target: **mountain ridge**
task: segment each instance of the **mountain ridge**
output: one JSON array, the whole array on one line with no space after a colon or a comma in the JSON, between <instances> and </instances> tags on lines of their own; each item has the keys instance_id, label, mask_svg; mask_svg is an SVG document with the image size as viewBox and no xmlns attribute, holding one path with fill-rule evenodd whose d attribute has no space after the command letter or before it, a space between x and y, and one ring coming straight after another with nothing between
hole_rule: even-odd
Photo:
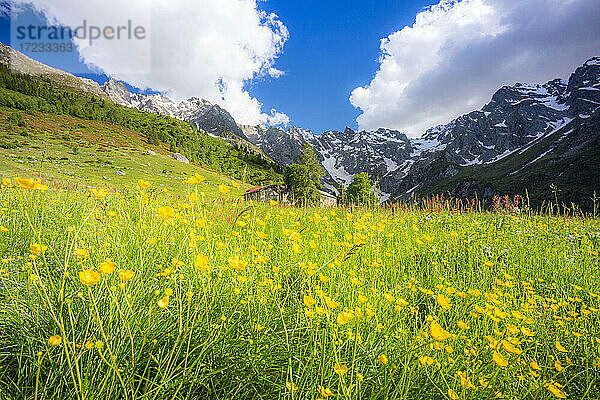
<instances>
[{"instance_id":1,"label":"mountain ridge","mask_svg":"<svg viewBox=\"0 0 600 400\"><path fill-rule=\"evenodd\" d=\"M432 194L427 185L421 185L418 181L440 166L439 159L447 161L445 169L438 174L439 188L448 187L441 182L452 178L465 168L494 164L515 153L524 151L581 116L593 114L600 106L600 57L592 57L574 71L568 79L557 78L542 84L517 83L503 86L493 93L489 102L480 109L464 114L447 123L428 129L419 138L409 138L405 133L392 129L381 128L369 131L346 128L342 131L327 131L317 135L306 129L294 126L288 128L240 125L232 126L235 122L226 110L214 105L201 107L194 117L178 114L179 118L186 119L199 128L221 137L225 131L253 144L281 165L288 165L299 160L304 146L310 143L326 173L322 182L327 191L336 193L340 184L348 185L357 173L366 172L377 182L378 195L382 201L401 199L406 200ZM465 190L454 190L449 193L464 196L468 194Z\"/></svg>"},{"instance_id":2,"label":"mountain ridge","mask_svg":"<svg viewBox=\"0 0 600 400\"><path fill-rule=\"evenodd\" d=\"M16 60L16 70L31 68L31 74L59 80L69 86L92 93L113 102L143 111L184 120L210 135L235 143L251 146L284 166L298 161L306 144L311 144L326 173L322 182L327 191L335 193L340 184L348 185L356 174L366 171L375 182L381 201L402 199L407 200L430 194L430 188L448 188L443 182L453 179L465 169L497 164L506 158L526 151L569 124L575 124L594 114L600 106L600 57L592 57L574 71L568 79L557 78L542 84L517 83L500 87L482 108L462 115L447 123L428 129L419 138L410 138L401 131L383 128L369 131L346 128L342 131L331 131L315 134L309 130L294 126L285 129L279 126L247 125L238 124L227 109L195 96L177 103L164 94L149 94L131 93L123 83L111 78L101 86L96 83L43 65L9 48L9 60ZM419 182L422 178L435 175L440 185L424 185Z\"/></svg>"}]
</instances>

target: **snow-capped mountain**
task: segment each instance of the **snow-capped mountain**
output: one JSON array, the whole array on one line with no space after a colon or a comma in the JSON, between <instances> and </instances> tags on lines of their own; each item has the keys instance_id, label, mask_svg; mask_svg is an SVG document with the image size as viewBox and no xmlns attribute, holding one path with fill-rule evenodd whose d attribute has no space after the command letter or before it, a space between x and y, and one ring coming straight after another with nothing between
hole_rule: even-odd
<instances>
[{"instance_id":1,"label":"snow-capped mountain","mask_svg":"<svg viewBox=\"0 0 600 400\"><path fill-rule=\"evenodd\" d=\"M298 161L304 143L311 143L327 174L323 182L329 190L334 191L338 183L348 184L357 173L368 172L372 179L376 180L384 200L390 197L408 197L418 192L421 177L444 164L444 168L437 175L438 179L450 178L456 175L461 168L492 164L514 153L524 151L577 118L591 115L600 105L600 56L589 60L575 71L568 80L556 79L544 84L518 84L503 87L493 94L491 101L482 108L459 117L449 123L429 129L419 138L409 138L401 132L387 129L356 132L347 127L344 132L328 131L318 136L296 127L286 130L276 127L242 127L245 137L283 165Z\"/></svg>"},{"instance_id":2,"label":"snow-capped mountain","mask_svg":"<svg viewBox=\"0 0 600 400\"><path fill-rule=\"evenodd\" d=\"M353 176L361 172L368 172L371 177L378 177L383 176L389 172L398 168L396 161L409 157L411 152L410 141L405 134L395 130L381 129L372 132L364 131L356 132L347 126L343 132L333 131L328 131L320 135L314 135L310 130L294 127L285 130L281 127L241 126L246 138L282 165L288 165L299 160L305 144L310 144L313 148L326 173L322 183L330 192L335 192L340 182L347 186L352 180Z\"/></svg>"},{"instance_id":3,"label":"snow-capped mountain","mask_svg":"<svg viewBox=\"0 0 600 400\"><path fill-rule=\"evenodd\" d=\"M177 103L166 96L158 94L146 95L132 93L121 83L111 79L102 86L102 90L115 102L145 111L166 115L188 121L210 134L227 138L236 137L252 143L283 166L299 161L304 145L311 144L326 173L322 183L330 192L335 192L341 183L348 185L357 173L366 172L375 180L382 200L401 197L408 198L417 194L426 186L422 180L427 176L428 181L450 179L469 166L483 166L493 164L509 156L526 150L576 119L591 115L600 105L600 56L589 60L575 71L568 80L556 79L543 84L517 84L500 88L482 109L465 114L446 124L430 128L420 138L409 138L402 132L383 128L373 131L355 131L348 127L342 132L330 130L319 135L295 126L290 128L238 125L226 110L203 99L193 98Z\"/></svg>"},{"instance_id":4,"label":"snow-capped mountain","mask_svg":"<svg viewBox=\"0 0 600 400\"><path fill-rule=\"evenodd\" d=\"M383 189L396 196L405 198L420 192L419 188L424 185L425 176L430 180L446 180L455 176L462 170L470 166L482 168L488 165L494 165L507 157L522 154L542 141L570 124L575 127L583 120L600 109L600 56L589 60L572 74L568 81L557 79L542 85L517 84L513 86L504 86L492 96L492 100L479 111L475 111L462 116L447 124L430 129L420 138L411 141L414 147L411 169L404 171L394 171L383 178L381 184ZM553 152L551 147L542 149L546 154Z\"/></svg>"}]
</instances>

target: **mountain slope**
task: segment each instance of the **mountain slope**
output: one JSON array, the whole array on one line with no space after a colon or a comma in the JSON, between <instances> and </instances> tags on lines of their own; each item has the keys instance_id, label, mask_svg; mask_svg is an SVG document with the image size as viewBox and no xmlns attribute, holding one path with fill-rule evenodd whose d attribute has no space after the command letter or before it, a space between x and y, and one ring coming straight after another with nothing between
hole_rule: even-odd
<instances>
[{"instance_id":1,"label":"mountain slope","mask_svg":"<svg viewBox=\"0 0 600 400\"><path fill-rule=\"evenodd\" d=\"M102 98L108 98L97 83L90 79L78 77L64 71L53 68L34 60L4 44L0 42L0 64L7 65L13 73L26 74L50 80L59 84L64 87L93 94Z\"/></svg>"},{"instance_id":2,"label":"mountain slope","mask_svg":"<svg viewBox=\"0 0 600 400\"><path fill-rule=\"evenodd\" d=\"M305 143L311 143L327 173L323 183L332 192L340 182L348 184L356 173L367 172L378 184L382 199L409 198L416 195L423 195L419 188L421 177L438 175L439 179L446 179L458 173L459 167L492 164L536 142L579 117L592 114L600 104L600 58L592 58L574 72L568 80L556 79L542 85L518 84L500 88L482 109L461 116L447 124L428 129L420 138L410 139L400 132L386 129L356 132L347 127L344 132L330 131L318 136L295 127L287 130L281 128L243 127L246 138L284 165L297 161ZM299 136L298 131L306 132Z\"/></svg>"},{"instance_id":3,"label":"mountain slope","mask_svg":"<svg viewBox=\"0 0 600 400\"><path fill-rule=\"evenodd\" d=\"M152 182L152 190L181 190L185 188L184 179L196 173L203 175L206 179L198 188L199 192L205 192L205 200L211 200L219 197L218 184L231 185L231 179L226 176L192 164L185 164L170 157L168 147L148 144L143 134L120 126L103 122L85 120L65 115L47 114L34 111L26 112L0 106L0 177L37 177L53 187L86 186L104 187L109 186L114 189L131 188L136 186L139 178ZM232 195L239 195L245 188L240 189L232 188ZM16 126L12 121L16 119L22 122Z\"/></svg>"},{"instance_id":4,"label":"mountain slope","mask_svg":"<svg viewBox=\"0 0 600 400\"><path fill-rule=\"evenodd\" d=\"M232 135L246 140L246 138L232 116L224 109L204 99L193 97L178 103L163 94L151 94L147 95L136 93L131 93L124 84L111 78L100 89L112 100L117 103L151 113L164 115L186 121L198 128L214 136L232 137Z\"/></svg>"},{"instance_id":5,"label":"mountain slope","mask_svg":"<svg viewBox=\"0 0 600 400\"><path fill-rule=\"evenodd\" d=\"M148 144L166 146L172 152L181 152L191 161L256 185L276 182L281 179L281 168L249 143L230 142L211 137L205 133L198 130L188 123L169 117L141 111L119 105L106 98L74 84L66 84L64 79L54 80L56 74L40 74L36 72L37 64L32 64L32 72L27 69L30 64L23 64L25 73L17 73L11 65L0 62L0 106L32 112L36 111L59 115L67 115L84 119L110 123L139 132L146 138ZM68 74L67 79L81 79ZM6 61L11 59L4 56L0 61Z\"/></svg>"},{"instance_id":6,"label":"mountain slope","mask_svg":"<svg viewBox=\"0 0 600 400\"><path fill-rule=\"evenodd\" d=\"M582 195L571 195L565 193L564 200L570 202L587 203L594 190L600 192L600 179L592 174L589 178L563 181L571 167L585 172L589 165L588 161L600 134L600 124L597 117L600 106L600 58L593 58L577 69L567 81L555 80L543 85L517 85L500 89L480 112L473 112L459 118L447 125L428 131L423 138L439 140L439 149L416 161L409 172L400 177L390 178L395 197L407 199L444 191L456 196L468 197L495 194L523 194L527 188L535 204L555 198L548 196L549 185L563 183L566 191ZM550 176L538 176L534 174L539 165L559 154L569 154L570 164L556 161L556 165L548 170L555 172L556 177L553 182ZM565 170L556 170L561 165Z\"/></svg>"},{"instance_id":7,"label":"mountain slope","mask_svg":"<svg viewBox=\"0 0 600 400\"><path fill-rule=\"evenodd\" d=\"M240 138L253 144L283 166L299 161L304 145L311 144L326 173L322 182L329 192L336 192L340 182L347 186L357 173L366 172L376 181L381 200L396 199L407 199L432 193L427 188L446 187L444 183L468 166L483 166L496 163L514 153L530 147L552 133L567 125L580 123L579 116L591 115L600 104L600 57L589 60L575 71L568 80L556 79L543 84L517 84L500 88L483 108L459 117L449 123L429 129L419 138L409 138L402 132L386 129L356 132L348 127L343 132L329 131L317 136L308 130L296 127L289 128L240 125L238 130L234 128L235 121L226 111L207 102L196 104L187 100L178 104L163 96L156 101L162 105L146 109L153 112L164 113L193 123L197 127L213 134L231 138ZM451 191L453 195L475 195L464 187L459 192ZM128 105L142 109L146 107L132 98ZM440 185L428 185L427 180L438 180ZM506 186L508 191L519 186ZM178 110L183 107L188 111L183 113ZM112 91L105 89L110 97ZM489 189L485 192L499 192Z\"/></svg>"},{"instance_id":8,"label":"mountain slope","mask_svg":"<svg viewBox=\"0 0 600 400\"><path fill-rule=\"evenodd\" d=\"M417 197L443 193L462 198L469 197L489 198L495 195L514 194L528 194L531 206L538 207L544 202L557 200L566 204L574 203L584 209L591 209L594 192L600 195L600 108L588 116L577 117L562 127L493 163L464 166L456 165L442 153L426 168L419 171L411 171L398 188L398 196L407 194ZM447 174L448 169L454 171L452 175Z\"/></svg>"}]
</instances>

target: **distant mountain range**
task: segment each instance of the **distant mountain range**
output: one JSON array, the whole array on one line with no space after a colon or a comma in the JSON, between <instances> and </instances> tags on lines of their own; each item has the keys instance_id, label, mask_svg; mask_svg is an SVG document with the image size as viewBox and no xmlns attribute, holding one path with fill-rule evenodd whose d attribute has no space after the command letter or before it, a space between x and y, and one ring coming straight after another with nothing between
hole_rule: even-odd
<instances>
[{"instance_id":1,"label":"distant mountain range","mask_svg":"<svg viewBox=\"0 0 600 400\"><path fill-rule=\"evenodd\" d=\"M400 131L382 128L374 131L355 131L347 127L342 131L327 131L317 136L307 129L239 125L226 109L196 96L177 103L165 95L131 93L123 83L110 79L103 85L48 67L10 49L12 63L19 71L43 76L64 82L126 106L187 121L213 136L249 142L283 166L298 161L305 143L311 144L326 172L323 183L329 191L335 192L340 182L348 185L356 173L367 172L376 183L381 200L410 199L437 193L447 193L453 196L466 197L529 193L537 204L554 196L559 191L563 200L586 204L596 190L600 194L600 80L600 57L593 57L575 70L568 80L556 79L543 84L517 84L500 88L482 109L465 114L446 124L429 129L420 138L409 138Z\"/></svg>"}]
</instances>

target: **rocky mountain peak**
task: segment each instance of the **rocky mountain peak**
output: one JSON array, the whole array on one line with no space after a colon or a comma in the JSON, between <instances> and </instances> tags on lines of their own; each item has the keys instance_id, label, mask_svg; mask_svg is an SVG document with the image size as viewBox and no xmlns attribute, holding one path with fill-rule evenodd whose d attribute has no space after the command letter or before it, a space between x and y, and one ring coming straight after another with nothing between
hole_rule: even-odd
<instances>
[{"instance_id":1,"label":"rocky mountain peak","mask_svg":"<svg viewBox=\"0 0 600 400\"><path fill-rule=\"evenodd\" d=\"M346 126L343 132L346 135L354 135L356 132L351 128L347 126Z\"/></svg>"},{"instance_id":2,"label":"rocky mountain peak","mask_svg":"<svg viewBox=\"0 0 600 400\"><path fill-rule=\"evenodd\" d=\"M584 66L588 67L589 66L600 66L600 56L596 56L587 60L584 64Z\"/></svg>"},{"instance_id":3,"label":"rocky mountain peak","mask_svg":"<svg viewBox=\"0 0 600 400\"><path fill-rule=\"evenodd\" d=\"M12 72L45 78L51 80L65 87L93 94L102 98L108 99L108 97L97 83L90 79L78 77L69 73L46 65L33 59L0 42L0 63L6 65Z\"/></svg>"},{"instance_id":4,"label":"rocky mountain peak","mask_svg":"<svg viewBox=\"0 0 600 400\"><path fill-rule=\"evenodd\" d=\"M124 105L129 105L131 102L131 93L124 84L111 77L111 78L104 83L101 87L102 89L108 96L113 102Z\"/></svg>"}]
</instances>

